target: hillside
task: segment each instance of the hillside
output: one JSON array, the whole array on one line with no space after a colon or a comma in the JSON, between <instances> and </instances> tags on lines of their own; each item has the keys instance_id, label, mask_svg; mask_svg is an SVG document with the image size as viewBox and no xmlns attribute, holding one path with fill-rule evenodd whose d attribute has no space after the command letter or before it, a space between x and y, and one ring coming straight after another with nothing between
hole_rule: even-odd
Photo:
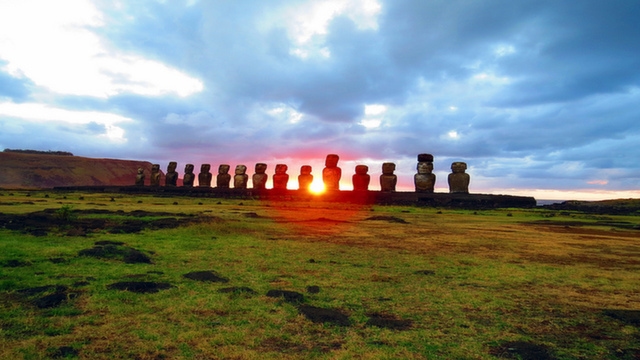
<instances>
[{"instance_id":1,"label":"hillside","mask_svg":"<svg viewBox=\"0 0 640 360\"><path fill-rule=\"evenodd\" d=\"M145 170L146 178L146 184L148 184L151 167L151 162L110 159L99 159L65 155L43 154L33 154L13 152L0 152L0 188L51 188L57 186L101 186L112 185L121 186L134 184L137 170L140 166Z\"/></svg>"}]
</instances>

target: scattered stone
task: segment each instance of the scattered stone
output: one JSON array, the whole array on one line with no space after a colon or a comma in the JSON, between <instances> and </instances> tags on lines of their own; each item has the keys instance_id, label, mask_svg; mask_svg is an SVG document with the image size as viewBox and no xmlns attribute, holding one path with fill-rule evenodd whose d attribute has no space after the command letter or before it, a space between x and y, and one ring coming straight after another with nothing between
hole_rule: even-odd
<instances>
[{"instance_id":1,"label":"scattered stone","mask_svg":"<svg viewBox=\"0 0 640 360\"><path fill-rule=\"evenodd\" d=\"M540 345L523 341L514 341L510 342L506 342L490 350L490 354L500 358L518 359L525 360L552 360L556 359L552 354L550 349L544 345Z\"/></svg>"},{"instance_id":2,"label":"scattered stone","mask_svg":"<svg viewBox=\"0 0 640 360\"><path fill-rule=\"evenodd\" d=\"M63 285L44 285L46 286L42 286L22 289L17 291L19 294L27 296L31 296L42 293L50 291L61 292L67 291L67 287Z\"/></svg>"},{"instance_id":3,"label":"scattered stone","mask_svg":"<svg viewBox=\"0 0 640 360\"><path fill-rule=\"evenodd\" d=\"M320 292L320 287L318 286L308 286L306 289L307 292L311 294L316 294Z\"/></svg>"},{"instance_id":4,"label":"scattered stone","mask_svg":"<svg viewBox=\"0 0 640 360\"><path fill-rule=\"evenodd\" d=\"M419 271L415 271L414 274L421 275L429 275L427 276L435 275L435 271L431 270L417 270Z\"/></svg>"},{"instance_id":5,"label":"scattered stone","mask_svg":"<svg viewBox=\"0 0 640 360\"><path fill-rule=\"evenodd\" d=\"M219 293L227 293L242 294L240 293L253 295L257 294L254 290L248 287L229 287L225 288L222 288L217 291Z\"/></svg>"},{"instance_id":6,"label":"scattered stone","mask_svg":"<svg viewBox=\"0 0 640 360\"><path fill-rule=\"evenodd\" d=\"M125 255L123 259L125 263L130 263L128 264L137 263L144 263L151 264L152 262L150 257L138 250L134 249L130 249L128 253Z\"/></svg>"},{"instance_id":7,"label":"scattered stone","mask_svg":"<svg viewBox=\"0 0 640 360\"><path fill-rule=\"evenodd\" d=\"M93 248L80 250L78 254L80 256L86 256L107 259L115 259L120 260L126 263L145 263L149 264L152 263L151 258L147 255L136 249L125 246L122 246L123 242L105 241L98 241Z\"/></svg>"},{"instance_id":8,"label":"scattered stone","mask_svg":"<svg viewBox=\"0 0 640 360\"><path fill-rule=\"evenodd\" d=\"M62 346L52 351L48 354L50 358L56 359L61 358L79 357L79 352L75 349L69 346Z\"/></svg>"},{"instance_id":9,"label":"scattered stone","mask_svg":"<svg viewBox=\"0 0 640 360\"><path fill-rule=\"evenodd\" d=\"M366 314L371 317L366 323L367 326L373 326L381 328L385 328L395 330L406 330L410 328L413 324L411 320L404 320L395 318L393 315L375 313L371 314Z\"/></svg>"},{"instance_id":10,"label":"scattered stone","mask_svg":"<svg viewBox=\"0 0 640 360\"><path fill-rule=\"evenodd\" d=\"M266 296L270 297L275 298L283 297L286 302L293 303L300 303L304 301L304 295L300 293L294 291L284 290L269 290L266 295Z\"/></svg>"},{"instance_id":11,"label":"scattered stone","mask_svg":"<svg viewBox=\"0 0 640 360\"><path fill-rule=\"evenodd\" d=\"M393 216L389 216L377 215L379 216L374 216L364 219L367 220L377 220L386 221L394 223L398 223L407 224L409 223L403 219Z\"/></svg>"},{"instance_id":12,"label":"scattered stone","mask_svg":"<svg viewBox=\"0 0 640 360\"><path fill-rule=\"evenodd\" d=\"M312 258L313 259L309 259L308 262L311 263L316 263L317 261Z\"/></svg>"},{"instance_id":13,"label":"scattered stone","mask_svg":"<svg viewBox=\"0 0 640 360\"><path fill-rule=\"evenodd\" d=\"M253 212L248 212L250 213L245 213L244 216L248 218L260 218L260 217L257 213Z\"/></svg>"},{"instance_id":14,"label":"scattered stone","mask_svg":"<svg viewBox=\"0 0 640 360\"><path fill-rule=\"evenodd\" d=\"M73 284L74 287L79 287L86 286L90 284L88 281L78 281Z\"/></svg>"},{"instance_id":15,"label":"scattered stone","mask_svg":"<svg viewBox=\"0 0 640 360\"><path fill-rule=\"evenodd\" d=\"M212 271L198 271L194 272L191 272L183 275L183 277L193 280L205 282L220 282L225 283L229 281L229 279L220 276Z\"/></svg>"},{"instance_id":16,"label":"scattered stone","mask_svg":"<svg viewBox=\"0 0 640 360\"><path fill-rule=\"evenodd\" d=\"M2 265L4 267L16 268L17 267L24 267L29 266L32 264L30 262L21 260L14 259L10 259L3 262Z\"/></svg>"},{"instance_id":17,"label":"scattered stone","mask_svg":"<svg viewBox=\"0 0 640 360\"><path fill-rule=\"evenodd\" d=\"M102 241L98 241L94 242L94 245L112 245L121 246L125 244L124 242L118 241L104 240L100 240Z\"/></svg>"},{"instance_id":18,"label":"scattered stone","mask_svg":"<svg viewBox=\"0 0 640 360\"><path fill-rule=\"evenodd\" d=\"M138 293L156 293L162 290L168 289L172 287L170 284L166 283L146 282L131 281L129 282L119 282L108 285L107 288L110 290L117 290L128 291Z\"/></svg>"},{"instance_id":19,"label":"scattered stone","mask_svg":"<svg viewBox=\"0 0 640 360\"><path fill-rule=\"evenodd\" d=\"M41 297L37 299L33 302L35 306L42 309L47 308L51 308L60 306L67 298L67 294L64 292L57 292L52 294Z\"/></svg>"},{"instance_id":20,"label":"scattered stone","mask_svg":"<svg viewBox=\"0 0 640 360\"><path fill-rule=\"evenodd\" d=\"M604 310L604 314L608 316L623 322L627 324L632 325L638 327L640 326L640 310Z\"/></svg>"},{"instance_id":21,"label":"scattered stone","mask_svg":"<svg viewBox=\"0 0 640 360\"><path fill-rule=\"evenodd\" d=\"M348 316L338 310L322 308L317 307L308 305L300 305L298 308L299 312L312 322L317 323L330 323L341 326L349 326L350 322Z\"/></svg>"}]
</instances>

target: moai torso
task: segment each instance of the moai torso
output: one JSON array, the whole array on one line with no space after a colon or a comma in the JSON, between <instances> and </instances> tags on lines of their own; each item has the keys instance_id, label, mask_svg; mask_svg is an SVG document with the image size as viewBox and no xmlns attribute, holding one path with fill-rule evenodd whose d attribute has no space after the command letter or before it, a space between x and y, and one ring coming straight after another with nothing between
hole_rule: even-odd
<instances>
[{"instance_id":1,"label":"moai torso","mask_svg":"<svg viewBox=\"0 0 640 360\"><path fill-rule=\"evenodd\" d=\"M173 162L170 162L167 168L167 172L165 176L165 186L176 186L177 184L178 174L176 171L177 163L172 161Z\"/></svg>"},{"instance_id":2,"label":"moai torso","mask_svg":"<svg viewBox=\"0 0 640 360\"><path fill-rule=\"evenodd\" d=\"M211 187L212 175L210 172L210 164L203 164L202 163L200 172L198 175L199 187Z\"/></svg>"},{"instance_id":3,"label":"moai torso","mask_svg":"<svg viewBox=\"0 0 640 360\"><path fill-rule=\"evenodd\" d=\"M357 165L355 168L355 173L352 177L353 191L367 191L370 183L370 176L368 173L368 166L364 165Z\"/></svg>"},{"instance_id":4,"label":"moai torso","mask_svg":"<svg viewBox=\"0 0 640 360\"><path fill-rule=\"evenodd\" d=\"M241 189L245 189L247 188L248 176L246 173L247 166L243 165L237 165L235 169L234 182L234 188Z\"/></svg>"},{"instance_id":5,"label":"moai torso","mask_svg":"<svg viewBox=\"0 0 640 360\"><path fill-rule=\"evenodd\" d=\"M288 169L288 166L285 164L277 164L275 169L275 173L273 177L273 189L283 190L287 190L287 184L289 179L289 175L285 173Z\"/></svg>"},{"instance_id":6,"label":"moai torso","mask_svg":"<svg viewBox=\"0 0 640 360\"><path fill-rule=\"evenodd\" d=\"M137 173L135 181L135 185L140 186L144 186L145 177L143 168L139 168Z\"/></svg>"},{"instance_id":7,"label":"moai torso","mask_svg":"<svg viewBox=\"0 0 640 360\"><path fill-rule=\"evenodd\" d=\"M323 182L326 190L330 191L335 190L339 190L339 182L341 178L341 169L337 165L339 160L339 156L335 154L329 154L326 158L325 163L325 167L322 174L323 178Z\"/></svg>"},{"instance_id":8,"label":"moai torso","mask_svg":"<svg viewBox=\"0 0 640 360\"><path fill-rule=\"evenodd\" d=\"M311 175L312 169L312 167L308 165L303 165L300 170L300 174L298 177L299 189L302 190L308 191L313 181L313 175Z\"/></svg>"},{"instance_id":9,"label":"moai torso","mask_svg":"<svg viewBox=\"0 0 640 360\"><path fill-rule=\"evenodd\" d=\"M448 175L448 181L450 193L469 193L469 188L470 178L469 174L465 173L467 166L467 164L463 162L454 162L451 166L452 173Z\"/></svg>"},{"instance_id":10,"label":"moai torso","mask_svg":"<svg viewBox=\"0 0 640 360\"><path fill-rule=\"evenodd\" d=\"M185 173L183 179L183 186L186 187L193 187L195 176L193 172L194 168L194 164L187 164L185 167Z\"/></svg>"},{"instance_id":11,"label":"moai torso","mask_svg":"<svg viewBox=\"0 0 640 360\"><path fill-rule=\"evenodd\" d=\"M252 179L253 185L253 189L262 190L266 189L266 183L268 179L268 175L266 174L267 164L263 163L257 163L255 166L255 174L253 174Z\"/></svg>"},{"instance_id":12,"label":"moai torso","mask_svg":"<svg viewBox=\"0 0 640 360\"><path fill-rule=\"evenodd\" d=\"M436 179L436 175L432 173L433 169L433 156L430 154L419 154L418 157L417 172L414 176L414 183L416 192L428 193L433 193Z\"/></svg>"},{"instance_id":13,"label":"moai torso","mask_svg":"<svg viewBox=\"0 0 640 360\"><path fill-rule=\"evenodd\" d=\"M216 183L218 188L229 188L230 186L231 175L229 174L230 166L227 164L221 164L218 170L217 181Z\"/></svg>"},{"instance_id":14,"label":"moai torso","mask_svg":"<svg viewBox=\"0 0 640 360\"><path fill-rule=\"evenodd\" d=\"M153 164L152 166L150 180L150 186L160 186L160 165L158 164Z\"/></svg>"},{"instance_id":15,"label":"moai torso","mask_svg":"<svg viewBox=\"0 0 640 360\"><path fill-rule=\"evenodd\" d=\"M396 165L394 163L386 162L388 163L383 163L382 168L382 174L380 177L380 181L381 191L386 192L395 192L396 190L397 177L394 173Z\"/></svg>"}]
</instances>

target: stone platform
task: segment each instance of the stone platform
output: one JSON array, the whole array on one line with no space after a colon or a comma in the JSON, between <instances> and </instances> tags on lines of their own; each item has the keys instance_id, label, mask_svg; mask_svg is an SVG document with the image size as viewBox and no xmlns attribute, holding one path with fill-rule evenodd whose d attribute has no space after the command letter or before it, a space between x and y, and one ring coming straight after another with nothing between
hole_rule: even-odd
<instances>
[{"instance_id":1,"label":"stone platform","mask_svg":"<svg viewBox=\"0 0 640 360\"><path fill-rule=\"evenodd\" d=\"M317 195L301 190L280 190L268 189L264 190L242 189L225 189L201 187L183 187L99 186L84 186L82 187L54 187L55 191L75 191L138 194L154 194L164 196L187 196L207 198L232 198L277 201L306 201L339 202L365 204L398 205L457 208L471 209L512 208L531 208L536 206L536 200L532 197L513 196L509 195L473 194L427 193L405 192L357 191L328 191Z\"/></svg>"}]
</instances>

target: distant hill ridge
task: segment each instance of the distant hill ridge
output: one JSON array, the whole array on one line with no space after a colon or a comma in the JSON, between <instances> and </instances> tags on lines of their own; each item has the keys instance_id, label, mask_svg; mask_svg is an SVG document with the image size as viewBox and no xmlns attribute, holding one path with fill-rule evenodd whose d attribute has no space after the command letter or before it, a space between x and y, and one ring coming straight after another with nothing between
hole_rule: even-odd
<instances>
[{"instance_id":1,"label":"distant hill ridge","mask_svg":"<svg viewBox=\"0 0 640 360\"><path fill-rule=\"evenodd\" d=\"M53 151L18 150L5 149L0 155L0 188L51 188L59 186L125 186L134 184L138 168L143 168L146 175L146 183L148 184L152 164L150 162L129 160L91 158L75 156L69 152Z\"/></svg>"}]
</instances>

